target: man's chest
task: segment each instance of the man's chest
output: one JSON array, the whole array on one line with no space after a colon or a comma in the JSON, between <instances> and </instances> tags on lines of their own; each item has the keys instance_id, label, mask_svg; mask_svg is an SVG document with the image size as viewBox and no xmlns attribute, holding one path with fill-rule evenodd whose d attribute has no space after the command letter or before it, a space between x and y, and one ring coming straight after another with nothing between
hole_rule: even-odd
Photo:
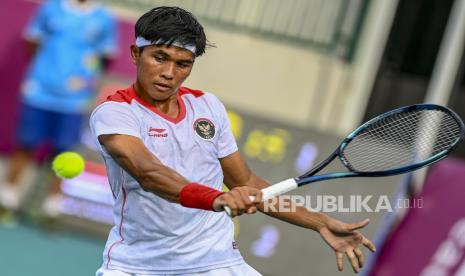
<instances>
[{"instance_id":1,"label":"man's chest","mask_svg":"<svg viewBox=\"0 0 465 276\"><path fill-rule=\"evenodd\" d=\"M218 156L217 147L221 129L217 121L212 114L207 111L201 112L191 112L186 114L185 118L176 123L170 121L155 114L150 116L144 116L141 125L141 136L147 148L156 155L159 159L165 163L174 164L180 162L194 162L195 160L202 161L217 161Z\"/></svg>"}]
</instances>

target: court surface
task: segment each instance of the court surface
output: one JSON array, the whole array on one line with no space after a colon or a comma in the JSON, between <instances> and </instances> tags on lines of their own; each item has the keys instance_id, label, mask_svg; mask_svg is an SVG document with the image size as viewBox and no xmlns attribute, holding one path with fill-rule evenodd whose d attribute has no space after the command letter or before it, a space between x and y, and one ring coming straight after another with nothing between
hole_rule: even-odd
<instances>
[{"instance_id":1,"label":"court surface","mask_svg":"<svg viewBox=\"0 0 465 276\"><path fill-rule=\"evenodd\" d=\"M62 275L72 276L93 275L101 263L101 256L104 246L104 240L91 238L74 233L60 232L50 232L27 224L19 223L15 225L6 225L0 224L0 275L7 276L28 276L33 275L64 276Z\"/></svg>"}]
</instances>

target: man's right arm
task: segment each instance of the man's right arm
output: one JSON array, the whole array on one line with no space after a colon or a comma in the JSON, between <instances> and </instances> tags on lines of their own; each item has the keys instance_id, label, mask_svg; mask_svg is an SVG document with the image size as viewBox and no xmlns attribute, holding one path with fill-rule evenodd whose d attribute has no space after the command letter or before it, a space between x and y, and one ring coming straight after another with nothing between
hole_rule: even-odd
<instances>
[{"instance_id":1,"label":"man's right arm","mask_svg":"<svg viewBox=\"0 0 465 276\"><path fill-rule=\"evenodd\" d=\"M128 135L109 134L107 135L100 135L98 139L115 161L139 183L144 190L152 192L163 198L172 202L179 202L179 194L182 188L190 182L170 168L163 165L145 146L139 138Z\"/></svg>"},{"instance_id":2,"label":"man's right arm","mask_svg":"<svg viewBox=\"0 0 465 276\"><path fill-rule=\"evenodd\" d=\"M162 164L158 158L148 150L140 139L130 135L110 134L98 135L99 142L119 165L135 179L145 191L149 191L169 201L183 204L182 194L184 190L184 198L193 197L197 196L201 197L203 193L204 188L208 195L208 189L213 190L213 188L196 186L190 187L191 183L185 178L170 168ZM233 216L245 213L253 213L257 210L255 206L261 201L261 194L260 190L249 187L238 187L227 193L218 196L212 209L220 211L224 205L232 206L232 210ZM249 194L258 198L253 202L249 200ZM195 193L190 196L189 193Z\"/></svg>"}]
</instances>

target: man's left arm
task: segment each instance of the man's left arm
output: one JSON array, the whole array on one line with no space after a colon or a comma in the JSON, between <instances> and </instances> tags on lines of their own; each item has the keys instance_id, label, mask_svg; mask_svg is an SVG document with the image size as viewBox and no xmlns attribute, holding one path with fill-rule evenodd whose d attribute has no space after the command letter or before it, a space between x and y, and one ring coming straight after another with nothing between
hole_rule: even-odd
<instances>
[{"instance_id":1,"label":"man's left arm","mask_svg":"<svg viewBox=\"0 0 465 276\"><path fill-rule=\"evenodd\" d=\"M357 223L349 224L340 221L318 212L312 212L303 207L297 206L292 206L294 203L288 199L267 201L268 207L266 211L263 203L259 205L259 210L268 215L295 225L314 230L320 234L325 241L336 253L337 265L339 270L343 271L343 256L346 255L350 262L354 271L358 272L363 265L364 261L364 256L359 246L362 244L372 251L376 251L374 244L356 230L364 227L370 222L367 219ZM249 169L245 161L238 151L219 160L222 167L224 175L224 182L230 189L240 186L248 186L260 189L268 187L269 183L256 175ZM276 206L281 202L285 202L286 206L291 206L289 209L294 211L279 212L279 206Z\"/></svg>"}]
</instances>

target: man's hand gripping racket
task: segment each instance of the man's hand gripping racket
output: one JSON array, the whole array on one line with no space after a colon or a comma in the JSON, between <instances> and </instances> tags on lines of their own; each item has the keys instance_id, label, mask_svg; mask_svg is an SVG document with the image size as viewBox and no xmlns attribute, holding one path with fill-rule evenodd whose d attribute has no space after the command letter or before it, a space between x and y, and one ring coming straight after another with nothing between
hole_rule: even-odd
<instances>
[{"instance_id":1,"label":"man's hand gripping racket","mask_svg":"<svg viewBox=\"0 0 465 276\"><path fill-rule=\"evenodd\" d=\"M345 138L334 152L310 171L296 178L291 178L270 186L262 190L262 202L304 185L319 181L348 177L374 177L387 176L409 172L432 164L446 157L463 139L465 135L465 127L459 116L451 110L442 106L431 104L417 104L396 109L380 115L364 123ZM347 170L343 172L337 172L315 175L333 161L337 156ZM223 210L231 216L231 210L226 204Z\"/></svg>"}]
</instances>

